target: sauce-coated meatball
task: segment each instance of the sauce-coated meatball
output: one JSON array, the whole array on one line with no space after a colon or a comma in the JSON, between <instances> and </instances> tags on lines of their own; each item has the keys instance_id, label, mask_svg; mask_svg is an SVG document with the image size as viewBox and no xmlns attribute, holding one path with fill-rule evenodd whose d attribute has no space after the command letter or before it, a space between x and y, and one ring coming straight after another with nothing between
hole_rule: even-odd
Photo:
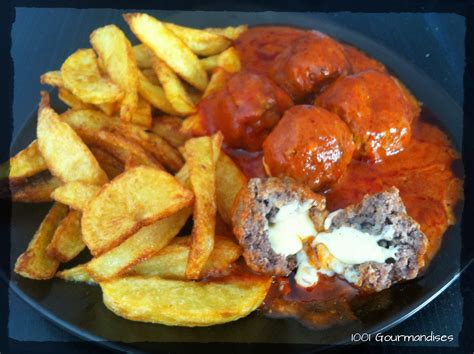
<instances>
[{"instance_id":1,"label":"sauce-coated meatball","mask_svg":"<svg viewBox=\"0 0 474 354\"><path fill-rule=\"evenodd\" d=\"M316 104L338 115L348 124L354 135L357 150L359 155L374 161L382 160L386 156L393 155L403 150L411 139L411 123L415 117L412 106L400 85L394 78L387 74L372 70L368 70L361 73L340 78L326 88L316 99Z\"/></svg>"},{"instance_id":2,"label":"sauce-coated meatball","mask_svg":"<svg viewBox=\"0 0 474 354\"><path fill-rule=\"evenodd\" d=\"M285 89L294 100L300 102L313 93L317 92L322 86L330 82L339 76L350 72L350 65L346 58L343 47L335 40L319 32L311 31L298 38L284 51L275 58L270 70L270 76L279 86Z\"/></svg>"},{"instance_id":3,"label":"sauce-coated meatball","mask_svg":"<svg viewBox=\"0 0 474 354\"><path fill-rule=\"evenodd\" d=\"M324 109L309 105L301 105L293 107L286 112L278 124L264 142L264 159L267 172L273 176L289 176L315 190L327 187L338 180L351 160L354 149L354 145L352 135L347 125L336 115Z\"/></svg>"},{"instance_id":4,"label":"sauce-coated meatball","mask_svg":"<svg viewBox=\"0 0 474 354\"><path fill-rule=\"evenodd\" d=\"M283 112L292 105L292 100L285 92L266 77L251 71L243 70L228 76L225 86L202 100L199 105L199 114L206 132L212 134L218 131L222 132L226 145L232 148L241 148L251 151L260 150L264 140L271 130L278 122Z\"/></svg>"}]
</instances>

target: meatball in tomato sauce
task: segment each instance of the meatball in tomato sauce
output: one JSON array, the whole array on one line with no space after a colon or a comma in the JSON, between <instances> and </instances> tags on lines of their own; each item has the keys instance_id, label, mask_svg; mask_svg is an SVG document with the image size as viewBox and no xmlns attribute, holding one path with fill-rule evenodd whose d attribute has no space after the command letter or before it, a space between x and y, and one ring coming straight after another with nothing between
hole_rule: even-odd
<instances>
[{"instance_id":1,"label":"meatball in tomato sauce","mask_svg":"<svg viewBox=\"0 0 474 354\"><path fill-rule=\"evenodd\" d=\"M289 176L315 190L321 189L329 186L340 178L352 158L354 147L352 135L346 123L336 115L324 109L309 105L299 105L289 109L265 141L263 145L265 167L268 173L273 176Z\"/></svg>"},{"instance_id":2,"label":"meatball in tomato sauce","mask_svg":"<svg viewBox=\"0 0 474 354\"><path fill-rule=\"evenodd\" d=\"M324 85L330 82L339 76L350 72L350 65L345 55L344 48L338 42L326 35L315 31L311 31L299 37L289 46L275 58L270 70L270 77L291 96L295 101L300 102L312 94L316 92Z\"/></svg>"},{"instance_id":3,"label":"meatball in tomato sauce","mask_svg":"<svg viewBox=\"0 0 474 354\"><path fill-rule=\"evenodd\" d=\"M373 161L380 161L386 156L394 155L403 150L410 141L411 133L411 124L416 115L403 89L396 80L388 74L372 70L368 70L357 74L339 78L325 89L316 99L316 105L324 108L340 116L349 126L354 136L358 155Z\"/></svg>"},{"instance_id":4,"label":"meatball in tomato sauce","mask_svg":"<svg viewBox=\"0 0 474 354\"><path fill-rule=\"evenodd\" d=\"M229 74L223 87L202 100L199 105L199 115L204 128L210 134L221 131L224 136L224 141L230 148L241 148L250 151L260 150L264 140L279 120L284 111L292 105L292 100L285 92L266 77L251 71L243 70L233 74Z\"/></svg>"}]
</instances>

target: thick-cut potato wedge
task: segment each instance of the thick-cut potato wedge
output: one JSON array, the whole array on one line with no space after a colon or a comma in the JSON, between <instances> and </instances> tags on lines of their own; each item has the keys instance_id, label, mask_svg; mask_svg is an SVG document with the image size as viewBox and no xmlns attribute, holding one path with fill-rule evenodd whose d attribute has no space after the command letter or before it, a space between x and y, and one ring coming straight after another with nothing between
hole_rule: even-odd
<instances>
[{"instance_id":1,"label":"thick-cut potato wedge","mask_svg":"<svg viewBox=\"0 0 474 354\"><path fill-rule=\"evenodd\" d=\"M63 87L59 87L58 90L58 98L64 103L71 108L76 109L93 109L94 107L93 105L86 103L82 101L78 98L70 91L67 89Z\"/></svg>"},{"instance_id":2,"label":"thick-cut potato wedge","mask_svg":"<svg viewBox=\"0 0 474 354\"><path fill-rule=\"evenodd\" d=\"M100 281L118 276L125 273L136 264L146 259L155 255L173 239L179 232L186 222L191 213L191 208L189 207L180 211L175 214L142 228L119 245L107 252L91 260L87 265L87 269L90 274L96 281Z\"/></svg>"},{"instance_id":3,"label":"thick-cut potato wedge","mask_svg":"<svg viewBox=\"0 0 474 354\"><path fill-rule=\"evenodd\" d=\"M139 72L138 89L140 95L152 105L156 108L168 114L176 115L177 111L173 107L166 97L164 92L162 88L152 83L146 78L142 72Z\"/></svg>"},{"instance_id":4,"label":"thick-cut potato wedge","mask_svg":"<svg viewBox=\"0 0 474 354\"><path fill-rule=\"evenodd\" d=\"M62 76L61 71L49 71L40 76L40 80L41 84L44 84L49 85L55 87L64 87L64 82Z\"/></svg>"},{"instance_id":5,"label":"thick-cut potato wedge","mask_svg":"<svg viewBox=\"0 0 474 354\"><path fill-rule=\"evenodd\" d=\"M75 267L63 270L56 273L56 277L68 281L86 283L91 284L95 284L95 282L92 277L91 278L89 274L87 271L87 264L81 264L77 266L75 266Z\"/></svg>"},{"instance_id":6,"label":"thick-cut potato wedge","mask_svg":"<svg viewBox=\"0 0 474 354\"><path fill-rule=\"evenodd\" d=\"M173 107L179 114L186 115L192 114L197 110L190 98L185 88L178 77L166 63L156 57L153 57L152 62L153 68L163 88L166 97Z\"/></svg>"},{"instance_id":7,"label":"thick-cut potato wedge","mask_svg":"<svg viewBox=\"0 0 474 354\"><path fill-rule=\"evenodd\" d=\"M185 272L190 249L191 237L176 237L169 245L165 247L156 255L136 265L129 273L129 275L156 276L169 279L186 280ZM216 237L214 248L208 260L203 269L201 276L203 278L224 274L229 268L229 266L239 258L242 252L239 245L227 238L221 237Z\"/></svg>"},{"instance_id":8,"label":"thick-cut potato wedge","mask_svg":"<svg viewBox=\"0 0 474 354\"><path fill-rule=\"evenodd\" d=\"M148 68L150 69L145 69L141 70L141 73L154 85L160 86L161 85L159 80L155 72L152 68Z\"/></svg>"},{"instance_id":9,"label":"thick-cut potato wedge","mask_svg":"<svg viewBox=\"0 0 474 354\"><path fill-rule=\"evenodd\" d=\"M189 180L196 198L193 212L194 222L192 234L192 241L186 271L186 277L189 279L198 279L214 247L215 220L216 212L216 197L215 193L216 189L215 179L216 161L219 155L222 141L222 136L217 134L213 137L201 137L188 140L184 146L184 152L189 172Z\"/></svg>"},{"instance_id":10,"label":"thick-cut potato wedge","mask_svg":"<svg viewBox=\"0 0 474 354\"><path fill-rule=\"evenodd\" d=\"M224 87L228 77L228 73L222 68L221 67L217 67L213 72L209 84L206 89L203 95L203 99L204 98L208 96L214 92Z\"/></svg>"},{"instance_id":11,"label":"thick-cut potato wedge","mask_svg":"<svg viewBox=\"0 0 474 354\"><path fill-rule=\"evenodd\" d=\"M181 130L183 120L177 117L171 116L160 116L153 119L153 123L151 128L151 132L163 138L170 144L175 147L179 147L183 145L191 136L190 134L184 134Z\"/></svg>"},{"instance_id":12,"label":"thick-cut potato wedge","mask_svg":"<svg viewBox=\"0 0 474 354\"><path fill-rule=\"evenodd\" d=\"M101 167L106 173L111 180L123 172L124 168L123 163L111 154L105 150L99 147L95 146L89 145L90 150L94 155L99 163Z\"/></svg>"},{"instance_id":13,"label":"thick-cut potato wedge","mask_svg":"<svg viewBox=\"0 0 474 354\"><path fill-rule=\"evenodd\" d=\"M116 101L118 102L106 103L96 105L102 112L109 116L112 116L119 112L120 108L120 101Z\"/></svg>"},{"instance_id":14,"label":"thick-cut potato wedge","mask_svg":"<svg viewBox=\"0 0 474 354\"><path fill-rule=\"evenodd\" d=\"M52 239L46 249L46 253L51 257L56 259L61 262L68 262L77 256L86 247L82 240L81 225L81 212L74 210L68 213L60 223L53 235Z\"/></svg>"},{"instance_id":15,"label":"thick-cut potato wedge","mask_svg":"<svg viewBox=\"0 0 474 354\"><path fill-rule=\"evenodd\" d=\"M134 276L121 278L100 283L103 293L104 304L116 314L127 319L145 322L159 323L172 326L210 326L233 321L246 316L260 306L265 298L271 284L271 278L250 275L241 277L235 276L212 282L194 282L175 280L165 280L158 277L148 277Z\"/></svg>"},{"instance_id":16,"label":"thick-cut potato wedge","mask_svg":"<svg viewBox=\"0 0 474 354\"><path fill-rule=\"evenodd\" d=\"M234 47L230 47L223 52L217 55L208 57L200 60L206 71L212 71L217 67L221 67L229 72L236 72L240 71L241 67L240 59L237 51Z\"/></svg>"},{"instance_id":17,"label":"thick-cut potato wedge","mask_svg":"<svg viewBox=\"0 0 474 354\"><path fill-rule=\"evenodd\" d=\"M121 103L120 114L121 119L127 122L131 120L138 104L138 93L137 89L138 81L138 69L130 42L122 31L116 25L108 25L97 29L90 35L90 41L93 47L98 54L110 78L121 88L125 95Z\"/></svg>"},{"instance_id":18,"label":"thick-cut potato wedge","mask_svg":"<svg viewBox=\"0 0 474 354\"><path fill-rule=\"evenodd\" d=\"M244 32L248 29L248 25L239 25L241 26L233 27L231 26L223 28L205 28L204 31L224 36L233 41L234 41Z\"/></svg>"},{"instance_id":19,"label":"thick-cut potato wedge","mask_svg":"<svg viewBox=\"0 0 474 354\"><path fill-rule=\"evenodd\" d=\"M145 100L140 98L137 105L136 109L133 113L131 118L130 123L141 126L148 129L151 128L152 124L152 117L151 106L149 102Z\"/></svg>"},{"instance_id":20,"label":"thick-cut potato wedge","mask_svg":"<svg viewBox=\"0 0 474 354\"><path fill-rule=\"evenodd\" d=\"M173 214L185 207L190 205L193 201L193 194L182 186L174 177L153 167L140 166L127 171L104 186L97 196L91 201L83 211L82 226L83 238L91 253L96 256L109 250L122 242L141 228Z\"/></svg>"},{"instance_id":21,"label":"thick-cut potato wedge","mask_svg":"<svg viewBox=\"0 0 474 354\"><path fill-rule=\"evenodd\" d=\"M206 31L202 30L185 27L170 23L165 23L166 28L170 30L178 37L196 54L200 56L208 56L217 54L223 51L231 45L231 41L224 36Z\"/></svg>"},{"instance_id":22,"label":"thick-cut potato wedge","mask_svg":"<svg viewBox=\"0 0 474 354\"><path fill-rule=\"evenodd\" d=\"M87 103L98 104L119 101L123 96L123 91L114 83L109 79L102 76L100 72L95 53L92 49L80 49L67 58L61 68L61 72L64 83L64 87L71 91L77 97L81 100Z\"/></svg>"},{"instance_id":23,"label":"thick-cut potato wedge","mask_svg":"<svg viewBox=\"0 0 474 354\"><path fill-rule=\"evenodd\" d=\"M57 178L51 175L49 171L43 171L36 175L27 178L17 179L5 180L0 183L0 199L9 199L14 202L35 203L51 202L51 194L55 189L61 185L61 181Z\"/></svg>"},{"instance_id":24,"label":"thick-cut potato wedge","mask_svg":"<svg viewBox=\"0 0 474 354\"><path fill-rule=\"evenodd\" d=\"M54 276L59 265L59 261L51 257L46 253L46 249L52 238L58 226L68 212L67 206L55 203L42 222L29 244L26 251L20 255L15 264L15 272L24 277L40 280L43 279L50 279Z\"/></svg>"},{"instance_id":25,"label":"thick-cut potato wedge","mask_svg":"<svg viewBox=\"0 0 474 354\"><path fill-rule=\"evenodd\" d=\"M46 106L39 109L37 129L38 145L42 155L51 173L59 178L64 182L81 181L88 183L101 185L108 180L107 176L91 152L74 130L66 123L60 120L59 116L49 107Z\"/></svg>"},{"instance_id":26,"label":"thick-cut potato wedge","mask_svg":"<svg viewBox=\"0 0 474 354\"><path fill-rule=\"evenodd\" d=\"M0 179L7 178L13 179L20 178L25 178L33 176L43 171L47 170L46 162L42 156L38 146L37 140L34 140L28 147L18 153L8 161L4 162L0 167Z\"/></svg>"},{"instance_id":27,"label":"thick-cut potato wedge","mask_svg":"<svg viewBox=\"0 0 474 354\"><path fill-rule=\"evenodd\" d=\"M87 205L100 190L101 189L98 185L89 184L81 182L71 182L63 185L55 189L51 194L52 199L61 203L67 205L71 208L79 211L83 210Z\"/></svg>"},{"instance_id":28,"label":"thick-cut potato wedge","mask_svg":"<svg viewBox=\"0 0 474 354\"><path fill-rule=\"evenodd\" d=\"M148 69L152 67L152 63L151 59L152 57L152 53L147 46L143 44L141 44L133 46L133 52L137 65L140 69Z\"/></svg>"},{"instance_id":29,"label":"thick-cut potato wedge","mask_svg":"<svg viewBox=\"0 0 474 354\"><path fill-rule=\"evenodd\" d=\"M188 136L192 136L194 135L196 136L205 135L205 131L202 123L200 114L198 113L199 114L195 114L188 117L182 121L182 125L180 129L180 132L184 135Z\"/></svg>"},{"instance_id":30,"label":"thick-cut potato wedge","mask_svg":"<svg viewBox=\"0 0 474 354\"><path fill-rule=\"evenodd\" d=\"M143 43L157 56L167 64L179 75L186 81L198 89L204 91L208 82L207 74L196 55L170 30L160 21L155 18L143 13L136 13L132 14L125 14L124 18L130 27L132 31L139 39Z\"/></svg>"},{"instance_id":31,"label":"thick-cut potato wedge","mask_svg":"<svg viewBox=\"0 0 474 354\"><path fill-rule=\"evenodd\" d=\"M227 224L231 225L232 208L235 198L241 189L243 187L247 185L247 178L239 168L232 160L231 158L221 151L216 166L216 201L219 214Z\"/></svg>"}]
</instances>

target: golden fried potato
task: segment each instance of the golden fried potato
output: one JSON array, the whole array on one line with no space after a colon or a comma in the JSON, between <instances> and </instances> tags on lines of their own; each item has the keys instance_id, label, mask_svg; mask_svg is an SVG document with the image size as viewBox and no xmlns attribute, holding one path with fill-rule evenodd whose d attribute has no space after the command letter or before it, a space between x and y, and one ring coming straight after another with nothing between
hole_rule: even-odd
<instances>
[{"instance_id":1,"label":"golden fried potato","mask_svg":"<svg viewBox=\"0 0 474 354\"><path fill-rule=\"evenodd\" d=\"M138 69L130 42L122 31L116 25L108 25L97 29L90 35L90 41L93 47L98 54L104 66L105 70L113 81L120 87L125 94L121 103L120 114L121 119L126 122L130 122L138 104Z\"/></svg>"},{"instance_id":2,"label":"golden fried potato","mask_svg":"<svg viewBox=\"0 0 474 354\"><path fill-rule=\"evenodd\" d=\"M188 207L180 211L175 214L142 228L119 245L107 252L91 260L87 265L87 269L90 275L97 281L107 279L118 276L125 273L136 264L155 255L174 238L185 224L191 213L191 208Z\"/></svg>"},{"instance_id":3,"label":"golden fried potato","mask_svg":"<svg viewBox=\"0 0 474 354\"><path fill-rule=\"evenodd\" d=\"M28 178L8 179L0 182L0 199L9 199L14 202L35 203L40 203L52 201L51 194L54 190L62 184L60 180L52 175L49 171L44 171Z\"/></svg>"},{"instance_id":4,"label":"golden fried potato","mask_svg":"<svg viewBox=\"0 0 474 354\"><path fill-rule=\"evenodd\" d=\"M185 272L190 249L191 237L177 237L167 246L162 249L158 254L138 264L130 270L129 275L158 276L162 278L182 280L186 280ZM228 238L222 237L216 237L214 248L201 273L202 278L225 274L231 264L239 258L242 252L240 246Z\"/></svg>"},{"instance_id":5,"label":"golden fried potato","mask_svg":"<svg viewBox=\"0 0 474 354\"><path fill-rule=\"evenodd\" d=\"M37 131L39 149L51 173L56 176L64 182L81 181L88 183L101 185L108 180L107 176L91 152L81 139L71 127L60 119L57 113L52 110L49 106L49 96L43 93L43 100L39 110L38 118Z\"/></svg>"},{"instance_id":6,"label":"golden fried potato","mask_svg":"<svg viewBox=\"0 0 474 354\"><path fill-rule=\"evenodd\" d=\"M240 59L237 51L234 47L230 47L221 53L217 55L208 57L200 60L206 71L213 71L216 67L220 67L224 69L229 72L236 72L240 71L241 67Z\"/></svg>"},{"instance_id":7,"label":"golden fried potato","mask_svg":"<svg viewBox=\"0 0 474 354\"><path fill-rule=\"evenodd\" d=\"M124 171L124 165L121 161L105 150L99 147L95 146L89 145L90 150L94 155L99 163L101 167L106 173L108 175L109 179L113 179Z\"/></svg>"},{"instance_id":8,"label":"golden fried potato","mask_svg":"<svg viewBox=\"0 0 474 354\"><path fill-rule=\"evenodd\" d=\"M192 242L186 270L186 277L189 279L198 279L214 247L215 218L216 214L215 178L216 162L220 152L220 148L222 141L222 136L217 134L213 137L208 136L190 139L184 144L184 152L189 173L189 180L196 198L193 212L194 222L192 234Z\"/></svg>"},{"instance_id":9,"label":"golden fried potato","mask_svg":"<svg viewBox=\"0 0 474 354\"><path fill-rule=\"evenodd\" d=\"M181 132L181 128L183 120L177 117L171 116L161 116L153 118L153 123L151 128L151 132L159 136L164 139L175 148L182 146L191 136L190 134L185 134Z\"/></svg>"},{"instance_id":10,"label":"golden fried potato","mask_svg":"<svg viewBox=\"0 0 474 354\"><path fill-rule=\"evenodd\" d=\"M180 130L181 133L186 136L191 136L195 135L196 136L205 135L204 127L203 127L200 116L199 114L195 114L188 117L182 121L182 124Z\"/></svg>"},{"instance_id":11,"label":"golden fried potato","mask_svg":"<svg viewBox=\"0 0 474 354\"><path fill-rule=\"evenodd\" d=\"M242 25L234 27L231 26L223 28L205 28L204 31L224 36L233 41L234 41L244 32L248 29L248 25Z\"/></svg>"},{"instance_id":12,"label":"golden fried potato","mask_svg":"<svg viewBox=\"0 0 474 354\"><path fill-rule=\"evenodd\" d=\"M109 79L102 76L99 67L95 53L92 49L80 49L67 58L61 68L61 72L64 83L64 87L71 91L74 95L84 102L95 104L114 102L122 99L124 93L119 87Z\"/></svg>"},{"instance_id":13,"label":"golden fried potato","mask_svg":"<svg viewBox=\"0 0 474 354\"><path fill-rule=\"evenodd\" d=\"M196 54L200 56L208 56L217 54L223 51L231 45L231 41L224 36L206 31L202 30L185 27L170 23L165 23L166 28L170 30L178 37Z\"/></svg>"},{"instance_id":14,"label":"golden fried potato","mask_svg":"<svg viewBox=\"0 0 474 354\"><path fill-rule=\"evenodd\" d=\"M139 98L138 103L136 109L133 113L131 118L130 123L141 126L148 129L151 128L152 124L152 113L151 106L149 102L141 98Z\"/></svg>"},{"instance_id":15,"label":"golden fried potato","mask_svg":"<svg viewBox=\"0 0 474 354\"><path fill-rule=\"evenodd\" d=\"M178 77L170 68L166 63L154 56L152 60L152 66L163 88L166 97L176 111L182 115L188 115L193 113L197 110L192 101L185 88Z\"/></svg>"},{"instance_id":16,"label":"golden fried potato","mask_svg":"<svg viewBox=\"0 0 474 354\"><path fill-rule=\"evenodd\" d=\"M140 69L148 69L152 67L152 61L151 63L152 53L147 46L143 44L141 44L133 46L133 52L137 65Z\"/></svg>"},{"instance_id":17,"label":"golden fried potato","mask_svg":"<svg viewBox=\"0 0 474 354\"><path fill-rule=\"evenodd\" d=\"M142 72L139 72L138 90L141 96L156 108L168 114L176 115L177 111L173 107L166 97L164 92L162 88L152 83L146 78Z\"/></svg>"},{"instance_id":18,"label":"golden fried potato","mask_svg":"<svg viewBox=\"0 0 474 354\"><path fill-rule=\"evenodd\" d=\"M174 177L153 167L139 166L125 172L104 186L97 196L91 201L83 211L82 226L83 238L91 253L96 256L109 250L119 244L142 228L175 213L193 202L193 194L182 186Z\"/></svg>"},{"instance_id":19,"label":"golden fried potato","mask_svg":"<svg viewBox=\"0 0 474 354\"><path fill-rule=\"evenodd\" d=\"M62 220L55 231L51 241L45 250L48 256L56 259L61 262L67 262L75 258L86 247L82 240L81 225L81 219L82 215L80 211L72 210Z\"/></svg>"},{"instance_id":20,"label":"golden fried potato","mask_svg":"<svg viewBox=\"0 0 474 354\"><path fill-rule=\"evenodd\" d=\"M265 298L271 284L271 278L248 275L244 277L236 276L213 282L197 282L174 280L165 280L158 277L151 277L131 276L100 283L103 293L104 304L117 315L132 320L146 322L159 323L172 326L209 326L233 321L246 316L260 306Z\"/></svg>"},{"instance_id":21,"label":"golden fried potato","mask_svg":"<svg viewBox=\"0 0 474 354\"><path fill-rule=\"evenodd\" d=\"M47 170L46 162L42 156L38 146L37 140L34 140L28 147L18 153L8 161L4 162L0 167L0 179L7 178L13 179L31 177L43 171Z\"/></svg>"},{"instance_id":22,"label":"golden fried potato","mask_svg":"<svg viewBox=\"0 0 474 354\"><path fill-rule=\"evenodd\" d=\"M218 68L215 68L211 77L211 79L203 95L203 99L204 98L211 94L211 93L220 89L225 85L227 79L227 75L225 70L220 67L216 67Z\"/></svg>"},{"instance_id":23,"label":"golden fried potato","mask_svg":"<svg viewBox=\"0 0 474 354\"><path fill-rule=\"evenodd\" d=\"M82 101L78 98L70 91L67 89L63 87L59 87L58 90L58 98L64 103L71 108L76 109L93 109L94 107L93 105L86 103Z\"/></svg>"},{"instance_id":24,"label":"golden fried potato","mask_svg":"<svg viewBox=\"0 0 474 354\"><path fill-rule=\"evenodd\" d=\"M64 87L64 82L62 76L61 71L50 71L41 75L40 80L41 84L46 84L55 87Z\"/></svg>"},{"instance_id":25,"label":"golden fried potato","mask_svg":"<svg viewBox=\"0 0 474 354\"><path fill-rule=\"evenodd\" d=\"M90 276L88 272L87 271L87 264L81 264L77 266L75 266L75 267L63 270L56 273L56 277L67 281L78 282L84 283L95 284L95 281Z\"/></svg>"},{"instance_id":26,"label":"golden fried potato","mask_svg":"<svg viewBox=\"0 0 474 354\"><path fill-rule=\"evenodd\" d=\"M216 201L219 214L228 225L231 225L232 208L235 199L241 188L247 185L247 178L239 168L232 160L229 156L222 152L221 151L216 166Z\"/></svg>"},{"instance_id":27,"label":"golden fried potato","mask_svg":"<svg viewBox=\"0 0 474 354\"><path fill-rule=\"evenodd\" d=\"M15 272L20 275L27 278L40 280L43 279L50 279L54 276L59 265L59 261L51 257L46 253L46 249L52 238L59 224L68 212L67 206L57 203L55 203L50 210L42 222L28 246L26 251L20 255L15 264Z\"/></svg>"},{"instance_id":28,"label":"golden fried potato","mask_svg":"<svg viewBox=\"0 0 474 354\"><path fill-rule=\"evenodd\" d=\"M143 43L154 52L153 53L167 64L179 75L186 81L198 89L204 91L207 85L208 81L207 75L198 58L179 38L160 21L155 18L143 13L135 13L131 14L125 14L124 18L130 27L132 31L139 39Z\"/></svg>"},{"instance_id":29,"label":"golden fried potato","mask_svg":"<svg viewBox=\"0 0 474 354\"><path fill-rule=\"evenodd\" d=\"M84 209L87 205L95 196L101 189L100 187L96 185L79 182L69 182L55 189L51 194L52 199L66 205L75 210L80 211Z\"/></svg>"},{"instance_id":30,"label":"golden fried potato","mask_svg":"<svg viewBox=\"0 0 474 354\"><path fill-rule=\"evenodd\" d=\"M161 85L159 80L154 70L150 67L149 69L145 69L141 70L141 73L154 85L160 86Z\"/></svg>"}]
</instances>

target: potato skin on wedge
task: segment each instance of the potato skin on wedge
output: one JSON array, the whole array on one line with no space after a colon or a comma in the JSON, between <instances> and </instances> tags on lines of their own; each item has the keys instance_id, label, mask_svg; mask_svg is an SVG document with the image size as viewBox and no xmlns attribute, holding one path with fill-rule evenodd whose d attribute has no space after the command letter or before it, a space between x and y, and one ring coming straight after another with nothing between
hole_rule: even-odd
<instances>
[{"instance_id":1,"label":"potato skin on wedge","mask_svg":"<svg viewBox=\"0 0 474 354\"><path fill-rule=\"evenodd\" d=\"M170 326L202 327L230 322L246 316L259 307L265 298L271 284L271 278L251 275L233 276L209 282L202 282L171 280L166 280L156 277L131 276L100 283L103 293L103 299L106 306L117 315L130 320L163 324Z\"/></svg>"}]
</instances>

